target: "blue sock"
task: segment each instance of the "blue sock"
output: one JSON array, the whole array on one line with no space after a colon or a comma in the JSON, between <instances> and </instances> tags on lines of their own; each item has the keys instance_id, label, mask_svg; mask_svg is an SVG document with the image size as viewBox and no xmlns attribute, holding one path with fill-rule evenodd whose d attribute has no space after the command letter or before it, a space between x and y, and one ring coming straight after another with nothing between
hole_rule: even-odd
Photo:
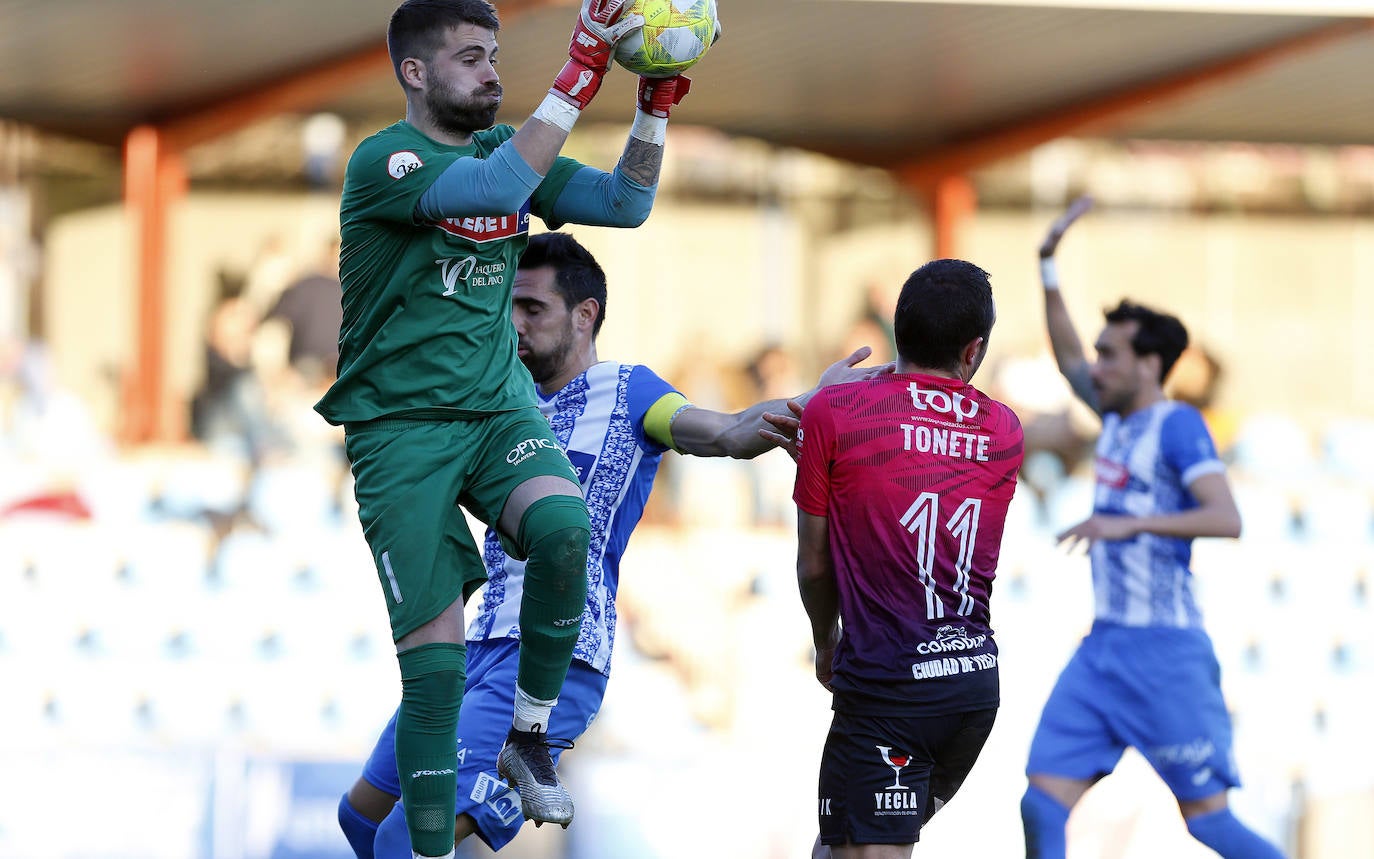
<instances>
[{"instance_id":1,"label":"blue sock","mask_svg":"<svg viewBox=\"0 0 1374 859\"><path fill-rule=\"evenodd\" d=\"M1249 829L1236 818L1228 807L1220 810L1197 816L1186 820L1187 829L1193 837L1216 852L1225 859L1283 859L1283 854L1272 844Z\"/></svg>"},{"instance_id":2,"label":"blue sock","mask_svg":"<svg viewBox=\"0 0 1374 859\"><path fill-rule=\"evenodd\" d=\"M354 809L345 793L341 798L338 808L338 820L340 827L358 859L374 859L374 840L379 825L369 820Z\"/></svg>"},{"instance_id":3,"label":"blue sock","mask_svg":"<svg viewBox=\"0 0 1374 859\"><path fill-rule=\"evenodd\" d=\"M377 859L411 859L412 849L402 804L398 802L387 817L379 824L375 845Z\"/></svg>"},{"instance_id":4,"label":"blue sock","mask_svg":"<svg viewBox=\"0 0 1374 859\"><path fill-rule=\"evenodd\" d=\"M1066 828L1070 810L1034 785L1029 785L1022 798L1020 806L1025 836L1027 859L1066 859Z\"/></svg>"}]
</instances>

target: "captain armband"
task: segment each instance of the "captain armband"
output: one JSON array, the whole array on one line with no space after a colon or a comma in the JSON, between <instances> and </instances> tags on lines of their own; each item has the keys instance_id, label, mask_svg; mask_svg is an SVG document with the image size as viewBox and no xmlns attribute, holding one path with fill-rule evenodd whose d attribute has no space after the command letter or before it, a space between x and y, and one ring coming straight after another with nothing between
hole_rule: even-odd
<instances>
[{"instance_id":1,"label":"captain armband","mask_svg":"<svg viewBox=\"0 0 1374 859\"><path fill-rule=\"evenodd\" d=\"M673 440L671 428L672 422L684 411L694 406L680 393L670 392L659 399L649 408L644 417L644 430L648 437L674 450L679 450Z\"/></svg>"}]
</instances>

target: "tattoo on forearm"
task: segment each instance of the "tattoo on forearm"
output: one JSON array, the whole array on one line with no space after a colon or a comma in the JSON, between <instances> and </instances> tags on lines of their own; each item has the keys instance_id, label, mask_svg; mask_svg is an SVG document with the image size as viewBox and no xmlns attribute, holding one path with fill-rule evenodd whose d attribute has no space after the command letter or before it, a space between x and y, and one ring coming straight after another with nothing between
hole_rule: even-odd
<instances>
[{"instance_id":1,"label":"tattoo on forearm","mask_svg":"<svg viewBox=\"0 0 1374 859\"><path fill-rule=\"evenodd\" d=\"M646 142L632 137L627 144L619 164L619 168L623 174L638 184L648 186L656 184L659 177L663 154L663 146Z\"/></svg>"}]
</instances>

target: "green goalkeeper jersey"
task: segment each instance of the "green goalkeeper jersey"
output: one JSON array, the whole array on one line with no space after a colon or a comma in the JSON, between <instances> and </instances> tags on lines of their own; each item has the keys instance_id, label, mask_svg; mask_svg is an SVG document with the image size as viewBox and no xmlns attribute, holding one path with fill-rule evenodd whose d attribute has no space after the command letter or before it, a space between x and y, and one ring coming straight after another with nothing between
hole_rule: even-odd
<instances>
[{"instance_id":1,"label":"green goalkeeper jersey","mask_svg":"<svg viewBox=\"0 0 1374 859\"><path fill-rule=\"evenodd\" d=\"M511 319L512 283L519 259L527 243L531 212L555 228L551 208L569 179L583 165L561 157L518 212L449 217L439 222L417 223L415 213L418 200L439 175L459 157L485 158L515 132L506 124L475 133L468 147L436 143L402 120L364 140L353 153L346 170L340 209L342 309L337 379L315 407L332 424L420 413L465 417L531 406L536 402L532 380L517 356L516 336Z\"/></svg>"}]
</instances>

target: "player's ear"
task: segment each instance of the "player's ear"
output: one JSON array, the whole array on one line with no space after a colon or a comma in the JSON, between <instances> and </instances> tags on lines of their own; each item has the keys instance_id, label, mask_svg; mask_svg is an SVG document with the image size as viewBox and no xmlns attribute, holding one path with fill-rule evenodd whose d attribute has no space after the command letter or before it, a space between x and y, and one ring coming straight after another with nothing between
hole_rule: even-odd
<instances>
[{"instance_id":1,"label":"player's ear","mask_svg":"<svg viewBox=\"0 0 1374 859\"><path fill-rule=\"evenodd\" d=\"M963 348L960 356L961 364L970 370L968 378L972 377L973 372L979 367L986 353L987 347L987 340L980 336L968 342Z\"/></svg>"},{"instance_id":2,"label":"player's ear","mask_svg":"<svg viewBox=\"0 0 1374 859\"><path fill-rule=\"evenodd\" d=\"M573 310L575 326L590 331L594 328L596 320L600 312L600 303L594 298L586 298L577 305Z\"/></svg>"},{"instance_id":3,"label":"player's ear","mask_svg":"<svg viewBox=\"0 0 1374 859\"><path fill-rule=\"evenodd\" d=\"M1156 353L1148 353L1139 357L1139 364L1141 368L1142 382L1152 385L1162 384L1161 372L1162 364L1162 356Z\"/></svg>"},{"instance_id":4,"label":"player's ear","mask_svg":"<svg viewBox=\"0 0 1374 859\"><path fill-rule=\"evenodd\" d=\"M413 89L420 89L424 86L426 70L423 61L409 56L400 62L400 77L406 86Z\"/></svg>"}]
</instances>

